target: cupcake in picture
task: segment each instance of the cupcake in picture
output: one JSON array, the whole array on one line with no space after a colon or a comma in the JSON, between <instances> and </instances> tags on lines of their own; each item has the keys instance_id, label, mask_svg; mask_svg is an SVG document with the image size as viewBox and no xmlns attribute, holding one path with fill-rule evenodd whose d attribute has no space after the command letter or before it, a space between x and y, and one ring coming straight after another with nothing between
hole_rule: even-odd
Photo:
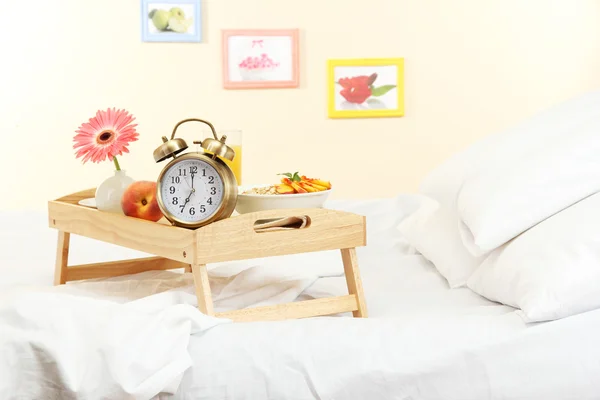
<instances>
[{"instance_id":1,"label":"cupcake in picture","mask_svg":"<svg viewBox=\"0 0 600 400\"><path fill-rule=\"evenodd\" d=\"M274 71L276 71L280 64L272 59L268 54L263 52L259 55L254 56L250 55L248 56L239 63L239 70L243 81L253 81L268 80ZM253 48L258 44L262 49L262 40L256 40L251 43Z\"/></svg>"}]
</instances>

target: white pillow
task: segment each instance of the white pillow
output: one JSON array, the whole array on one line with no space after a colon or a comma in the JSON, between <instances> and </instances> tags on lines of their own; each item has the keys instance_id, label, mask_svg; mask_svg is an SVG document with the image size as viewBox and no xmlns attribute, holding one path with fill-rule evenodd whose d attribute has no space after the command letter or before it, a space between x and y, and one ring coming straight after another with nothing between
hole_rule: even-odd
<instances>
[{"instance_id":1,"label":"white pillow","mask_svg":"<svg viewBox=\"0 0 600 400\"><path fill-rule=\"evenodd\" d=\"M482 173L491 167L508 166L516 159L562 137L568 136L574 123L588 120L590 116L594 117L600 109L600 91L595 91L575 98L539 113L511 129L485 137L449 159L429 174L421 183L420 192L438 202L444 210L425 225L423 221L409 229L408 221L403 229L408 240L427 258L434 263L440 272L448 279L451 286L460 286L462 278L475 268L482 259L479 255L481 251L475 247L471 249L477 256L470 255L462 242L459 230L459 220L457 206L457 197L466 180L478 173ZM427 230L431 231L431 236L427 237ZM455 268L460 269L453 274Z\"/></svg>"},{"instance_id":2,"label":"white pillow","mask_svg":"<svg viewBox=\"0 0 600 400\"><path fill-rule=\"evenodd\" d=\"M542 222L503 246L492 252L468 280L468 287L477 293L491 300L521 309L520 314L527 322L553 320L595 309L600 307L600 193L589 197Z\"/></svg>"},{"instance_id":3,"label":"white pillow","mask_svg":"<svg viewBox=\"0 0 600 400\"><path fill-rule=\"evenodd\" d=\"M482 255L494 249L543 220L578 201L600 190L600 104L598 109L581 119L570 124L571 133L547 143L540 143L538 148L525 153L508 163L500 163L495 166L491 166L474 177L467 179L459 193L457 206L460 219L460 231L465 246L476 256Z\"/></svg>"},{"instance_id":4,"label":"white pillow","mask_svg":"<svg viewBox=\"0 0 600 400\"><path fill-rule=\"evenodd\" d=\"M441 275L445 277L451 288L465 286L467 280L483 259L472 256L466 249L461 241L457 228L458 217L455 213L431 200L429 200L415 213L406 219L399 225L399 229L409 243L426 258L432 262Z\"/></svg>"},{"instance_id":5,"label":"white pillow","mask_svg":"<svg viewBox=\"0 0 600 400\"><path fill-rule=\"evenodd\" d=\"M600 109L600 91L595 91L574 98L543 111L515 126L504 131L484 137L464 150L454 155L426 176L420 186L420 192L432 198L450 209L455 209L458 194L466 179L475 174L485 170L489 167L501 165L510 166L512 161L529 152L534 151L550 143L556 138L570 134L574 122L586 120L591 115L596 115Z\"/></svg>"}]
</instances>

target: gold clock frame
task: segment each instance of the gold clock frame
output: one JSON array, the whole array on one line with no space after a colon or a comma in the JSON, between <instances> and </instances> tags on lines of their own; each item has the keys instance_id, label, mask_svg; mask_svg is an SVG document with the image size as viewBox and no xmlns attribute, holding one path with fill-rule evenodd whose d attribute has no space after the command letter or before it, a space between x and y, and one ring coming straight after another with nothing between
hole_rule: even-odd
<instances>
[{"instance_id":1,"label":"gold clock frame","mask_svg":"<svg viewBox=\"0 0 600 400\"><path fill-rule=\"evenodd\" d=\"M165 218L174 225L186 228L198 228L231 216L236 207L238 190L237 181L233 172L219 156L232 161L235 156L235 152L225 144L226 136L218 139L214 126L209 122L201 119L191 118L178 122L174 128L170 140L163 136L163 144L154 151L155 162L160 162L170 157L174 157L162 170L158 176L156 194L158 205ZM199 222L192 223L182 220L171 213L164 204L162 197L162 182L165 172L181 161L189 160L191 159L203 161L212 166L219 175L223 183L223 194L221 204L209 218ZM190 152L179 156L177 155L187 149L187 145L183 139L175 138L176 129L184 123L193 121L208 124L215 139L208 138L201 142L194 141L195 144L200 144L203 149L202 152Z\"/></svg>"},{"instance_id":2,"label":"gold clock frame","mask_svg":"<svg viewBox=\"0 0 600 400\"><path fill-rule=\"evenodd\" d=\"M225 163L218 158L213 159L204 153L194 152L179 156L170 161L163 169L159 175L157 182L157 202L165 218L175 225L188 228L198 228L216 221L230 216L235 209L238 191L237 182L233 173ZM162 195L162 179L165 173L174 165L182 161L191 159L203 161L213 167L220 176L223 183L223 193L221 205L217 209L211 217L200 222L192 223L183 220L173 215L167 208L163 202Z\"/></svg>"}]
</instances>

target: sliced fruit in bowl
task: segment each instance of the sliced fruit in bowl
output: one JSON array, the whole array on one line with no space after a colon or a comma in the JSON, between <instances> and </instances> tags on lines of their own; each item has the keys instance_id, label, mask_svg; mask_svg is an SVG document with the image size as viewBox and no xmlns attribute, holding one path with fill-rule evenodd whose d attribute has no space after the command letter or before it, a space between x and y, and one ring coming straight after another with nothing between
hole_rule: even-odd
<instances>
[{"instance_id":1,"label":"sliced fruit in bowl","mask_svg":"<svg viewBox=\"0 0 600 400\"><path fill-rule=\"evenodd\" d=\"M309 178L305 176L299 176L297 172L293 174L286 173L279 184L270 185L266 184L262 185L242 186L239 189L236 211L241 214L272 209L309 208L321 208L331 192L331 182Z\"/></svg>"},{"instance_id":2,"label":"sliced fruit in bowl","mask_svg":"<svg viewBox=\"0 0 600 400\"><path fill-rule=\"evenodd\" d=\"M277 193L282 194L292 194L320 192L331 189L331 184L330 182L317 179L309 178L303 175L302 176L298 175L298 171L294 173L288 173L278 174L285 176L281 180L281 184L275 185Z\"/></svg>"}]
</instances>

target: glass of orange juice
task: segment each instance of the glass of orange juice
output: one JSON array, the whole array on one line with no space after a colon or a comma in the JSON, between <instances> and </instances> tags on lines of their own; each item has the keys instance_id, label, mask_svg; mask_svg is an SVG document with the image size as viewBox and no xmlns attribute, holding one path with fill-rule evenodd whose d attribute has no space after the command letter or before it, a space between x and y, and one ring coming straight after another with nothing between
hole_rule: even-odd
<instances>
[{"instance_id":1,"label":"glass of orange juice","mask_svg":"<svg viewBox=\"0 0 600 400\"><path fill-rule=\"evenodd\" d=\"M238 185L242 185L242 130L224 130L219 132L218 136L221 137L224 135L227 135L226 144L234 150L235 154L233 161L231 161L224 159L223 161L230 167L236 178Z\"/></svg>"}]
</instances>

